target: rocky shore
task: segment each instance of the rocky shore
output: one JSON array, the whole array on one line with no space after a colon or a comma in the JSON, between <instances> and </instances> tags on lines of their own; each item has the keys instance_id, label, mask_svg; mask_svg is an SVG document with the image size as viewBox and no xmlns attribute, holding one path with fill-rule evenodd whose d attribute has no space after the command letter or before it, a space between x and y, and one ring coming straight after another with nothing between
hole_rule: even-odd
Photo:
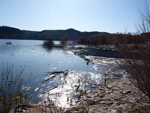
<instances>
[{"instance_id":1,"label":"rocky shore","mask_svg":"<svg viewBox=\"0 0 150 113\"><path fill-rule=\"evenodd\" d=\"M80 100L77 104L73 106L69 109L64 109L57 107L53 105L44 106L38 105L28 105L24 111L23 109L24 113L47 113L45 112L52 113L150 113L150 103L148 97L146 96L131 83L129 79L122 79L118 80L112 80L107 83L107 87L104 85L101 86L101 88L82 96Z\"/></svg>"},{"instance_id":2,"label":"rocky shore","mask_svg":"<svg viewBox=\"0 0 150 113\"><path fill-rule=\"evenodd\" d=\"M122 57L117 47L113 46L114 45L108 46L97 47L93 46L95 47L91 46L81 45L76 45L73 49L73 51L74 53L79 55L82 56L84 55L85 56L89 55L92 56L106 57L109 58L122 58Z\"/></svg>"},{"instance_id":3,"label":"rocky shore","mask_svg":"<svg viewBox=\"0 0 150 113\"><path fill-rule=\"evenodd\" d=\"M101 85L99 89L96 90L83 95L77 103L70 108L68 109L57 107L53 104L50 104L46 106L38 105L30 105L26 106L26 109L23 109L24 113L150 113L150 102L147 96L146 96L137 88L131 83L129 79L125 79L126 77L123 78L121 75L125 75L125 73L119 71L119 74L115 69L115 65L112 58L121 58L120 53L119 55L118 51L106 50L106 51L101 48L95 49L97 48L88 48L79 46L72 50L75 54L82 56L86 59L96 64L97 65L92 65L96 67L96 68L105 70L105 72L108 72L107 67L108 69L108 64L107 64L106 68L101 64L105 64L100 62L110 63L110 65L109 69L113 70L112 77L114 78L108 82L106 86L105 85ZM102 57L112 57L107 61L103 58L99 58ZM22 108L22 106L19 107ZM93 60L90 59L95 59Z\"/></svg>"},{"instance_id":4,"label":"rocky shore","mask_svg":"<svg viewBox=\"0 0 150 113\"><path fill-rule=\"evenodd\" d=\"M135 87L133 85L130 81L129 79L121 79L119 80L112 80L108 83L108 87L102 86L101 88L87 94L82 97L80 102L65 112L70 113L149 113L150 111L150 104L148 98L140 91Z\"/></svg>"}]
</instances>

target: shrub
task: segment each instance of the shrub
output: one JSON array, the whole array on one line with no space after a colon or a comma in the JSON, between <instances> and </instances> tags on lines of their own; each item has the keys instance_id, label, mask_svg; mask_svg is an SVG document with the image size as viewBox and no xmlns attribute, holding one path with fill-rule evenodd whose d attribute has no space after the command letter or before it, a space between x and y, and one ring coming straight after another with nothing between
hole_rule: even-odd
<instances>
[{"instance_id":1,"label":"shrub","mask_svg":"<svg viewBox=\"0 0 150 113\"><path fill-rule=\"evenodd\" d=\"M61 43L61 45L66 45L66 42L70 40L70 38L66 35L62 38Z\"/></svg>"},{"instance_id":2,"label":"shrub","mask_svg":"<svg viewBox=\"0 0 150 113\"><path fill-rule=\"evenodd\" d=\"M126 50L126 52L121 51L121 52L124 57L124 58L125 59L121 60L120 67L128 72L131 82L142 91L145 95L149 97L150 100L150 49L140 49L136 54L132 52L130 51L132 50Z\"/></svg>"},{"instance_id":3,"label":"shrub","mask_svg":"<svg viewBox=\"0 0 150 113\"><path fill-rule=\"evenodd\" d=\"M48 38L44 41L43 46L50 47L53 45L53 40L50 38Z\"/></svg>"},{"instance_id":4,"label":"shrub","mask_svg":"<svg viewBox=\"0 0 150 113\"><path fill-rule=\"evenodd\" d=\"M123 57L124 55L124 60L121 61L121 68L125 69L129 74L130 79L133 84L141 90L144 94L150 98L150 48L145 42L145 45L143 44L144 47L143 48L137 47L135 48L139 50L137 52L133 52L133 50L134 48L130 50L121 51L122 55ZM137 33L142 35L142 36L137 38L143 39L147 39L147 42L149 42L150 36L149 34L150 30L150 8L148 3L147 0L145 0L145 5L139 11L139 17L140 21L137 28Z\"/></svg>"},{"instance_id":5,"label":"shrub","mask_svg":"<svg viewBox=\"0 0 150 113\"><path fill-rule=\"evenodd\" d=\"M9 113L12 108L14 108L20 104L23 104L27 102L28 95L27 94L23 95L21 88L22 90L22 80L20 78L23 72L23 69L21 69L16 72L16 75L14 75L14 67L12 66L8 66L7 64L6 68L3 64L3 66L0 78L0 113Z\"/></svg>"}]
</instances>

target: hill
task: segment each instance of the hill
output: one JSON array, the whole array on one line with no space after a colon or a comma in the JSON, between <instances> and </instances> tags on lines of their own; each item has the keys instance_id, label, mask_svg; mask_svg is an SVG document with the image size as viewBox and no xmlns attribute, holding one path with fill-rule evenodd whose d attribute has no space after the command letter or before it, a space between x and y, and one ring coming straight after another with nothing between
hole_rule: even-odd
<instances>
[{"instance_id":1,"label":"hill","mask_svg":"<svg viewBox=\"0 0 150 113\"><path fill-rule=\"evenodd\" d=\"M35 31L19 30L21 29L5 26L0 26L0 39L28 39L39 40L43 40L49 37L53 39L54 40L60 40L65 36L67 35L68 36L71 38L79 39L79 38L84 36L85 37L89 37L90 35L99 34L110 34L106 32L81 32L77 30L73 29L59 30L47 30L39 31Z\"/></svg>"},{"instance_id":2,"label":"hill","mask_svg":"<svg viewBox=\"0 0 150 113\"><path fill-rule=\"evenodd\" d=\"M0 38L3 39L21 39L24 34L23 31L20 30L16 28L4 26L0 27Z\"/></svg>"}]
</instances>

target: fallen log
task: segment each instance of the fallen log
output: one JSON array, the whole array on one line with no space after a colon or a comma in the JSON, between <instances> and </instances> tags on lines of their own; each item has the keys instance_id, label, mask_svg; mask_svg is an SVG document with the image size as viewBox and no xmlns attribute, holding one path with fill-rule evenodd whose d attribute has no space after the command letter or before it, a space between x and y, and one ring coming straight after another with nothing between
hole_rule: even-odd
<instances>
[{"instance_id":1,"label":"fallen log","mask_svg":"<svg viewBox=\"0 0 150 113\"><path fill-rule=\"evenodd\" d=\"M42 94L44 94L58 87L58 86L55 87L51 89L49 89L47 90L42 92Z\"/></svg>"},{"instance_id":2,"label":"fallen log","mask_svg":"<svg viewBox=\"0 0 150 113\"><path fill-rule=\"evenodd\" d=\"M61 74L66 73L64 72L69 70L64 70L66 71L58 71L52 72L48 72L46 73L57 74Z\"/></svg>"},{"instance_id":3,"label":"fallen log","mask_svg":"<svg viewBox=\"0 0 150 113\"><path fill-rule=\"evenodd\" d=\"M65 77L68 73L68 70L64 70L66 71L61 71L49 72L46 73L52 73L49 75L53 75L51 76L45 80L42 81L42 83L43 83L53 78L58 75L63 74L64 74Z\"/></svg>"}]
</instances>

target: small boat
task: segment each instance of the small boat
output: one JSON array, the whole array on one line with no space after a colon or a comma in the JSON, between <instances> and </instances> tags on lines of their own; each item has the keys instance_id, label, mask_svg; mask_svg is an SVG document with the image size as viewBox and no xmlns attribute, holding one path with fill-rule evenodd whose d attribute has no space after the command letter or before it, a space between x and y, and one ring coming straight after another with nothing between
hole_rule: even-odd
<instances>
[{"instance_id":1,"label":"small boat","mask_svg":"<svg viewBox=\"0 0 150 113\"><path fill-rule=\"evenodd\" d=\"M7 42L4 44L10 45L13 43L11 42Z\"/></svg>"}]
</instances>

